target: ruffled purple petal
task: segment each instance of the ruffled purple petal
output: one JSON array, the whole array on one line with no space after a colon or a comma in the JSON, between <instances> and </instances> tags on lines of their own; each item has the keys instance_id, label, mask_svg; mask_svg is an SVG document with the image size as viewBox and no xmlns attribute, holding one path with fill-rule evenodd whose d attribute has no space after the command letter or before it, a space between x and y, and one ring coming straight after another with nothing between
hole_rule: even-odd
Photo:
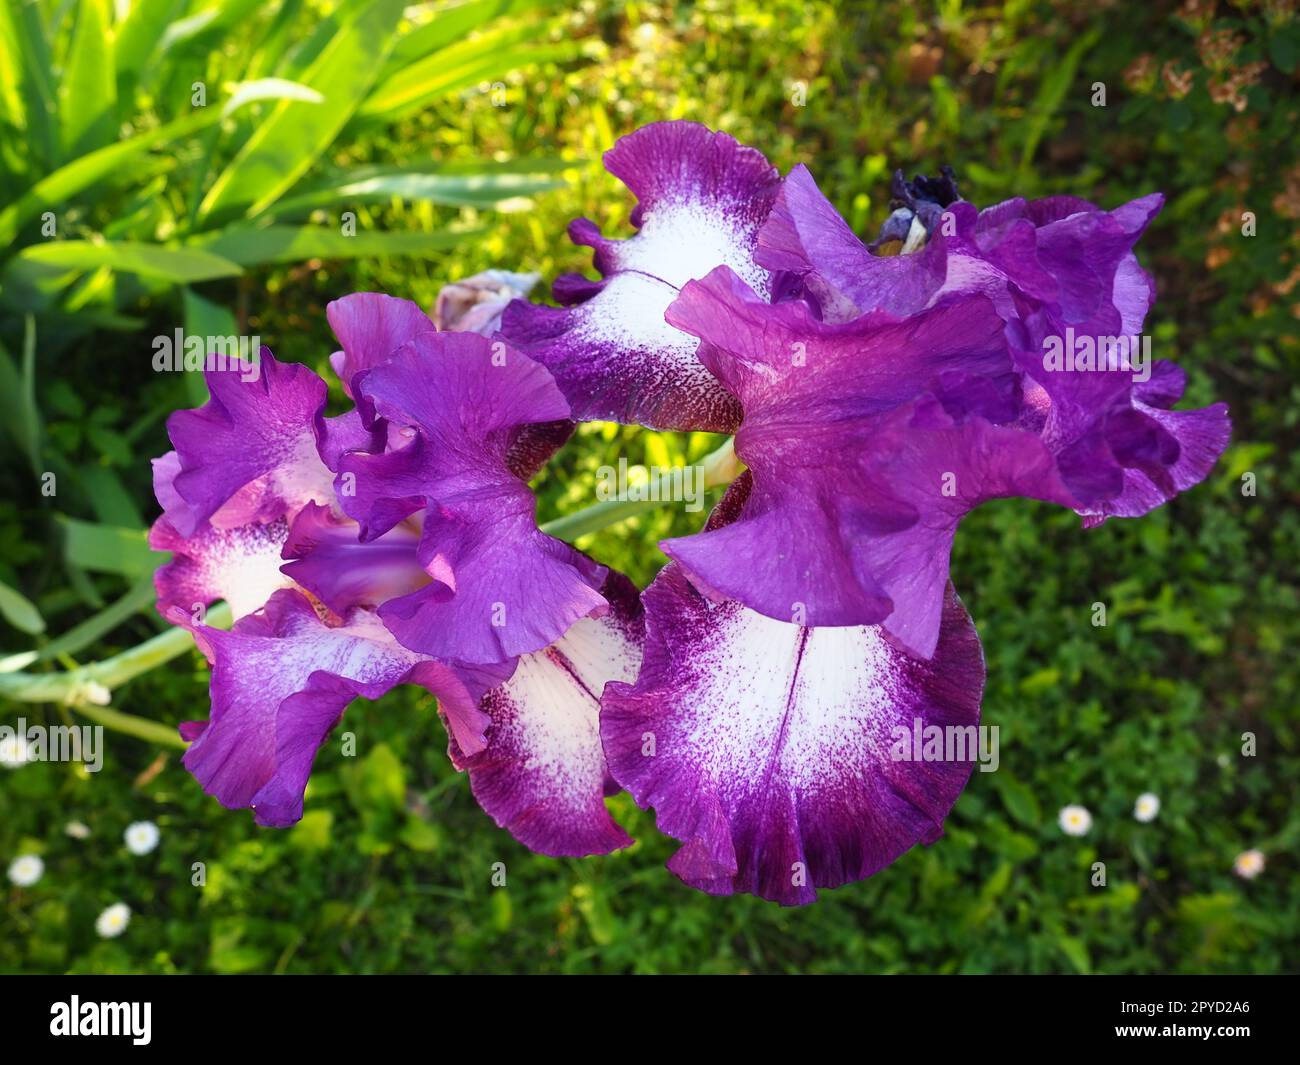
<instances>
[{"instance_id":1,"label":"ruffled purple petal","mask_svg":"<svg viewBox=\"0 0 1300 1065\"><path fill-rule=\"evenodd\" d=\"M770 296L770 277L754 260L755 240L779 187L779 175L759 152L739 144L734 138L685 121L648 125L625 137L604 156L607 169L626 184L639 201L630 219L639 232L627 241L607 239L585 218L569 226L573 241L593 247L595 267L605 276L600 283L566 281L555 293L570 306L555 308L514 302L504 312L501 332L515 345L549 368L555 375L579 420L609 419L664 429L732 430L738 417L734 401L696 360L697 341L664 322L664 312L684 284L725 263L765 297Z\"/></svg>"},{"instance_id":2,"label":"ruffled purple petal","mask_svg":"<svg viewBox=\"0 0 1300 1065\"><path fill-rule=\"evenodd\" d=\"M520 426L563 420L569 409L548 371L517 351L469 332L425 334L406 344L385 363L357 378L358 397L391 423L416 429L404 446L381 454L349 453L339 460L340 479L354 477L354 495L340 491L340 505L361 524L361 540L370 543L403 521L418 515L423 524L417 556L431 582L416 592L387 601L378 612L399 640L411 649L445 660L484 664L539 650L558 639L573 622L605 606L598 590L605 570L567 545L536 530L535 501L526 484L508 469Z\"/></svg>"},{"instance_id":3,"label":"ruffled purple petal","mask_svg":"<svg viewBox=\"0 0 1300 1065\"><path fill-rule=\"evenodd\" d=\"M869 572L894 604L882 627L914 654L928 658L939 646L952 543L961 519L976 506L996 498L1027 497L1069 506L1073 501L1047 448L1037 436L1025 431L993 425L979 417L955 421L932 396L901 409L879 424L879 432L858 457L856 476L850 475L841 512L841 536L856 570Z\"/></svg>"},{"instance_id":4,"label":"ruffled purple petal","mask_svg":"<svg viewBox=\"0 0 1300 1065\"><path fill-rule=\"evenodd\" d=\"M746 417L735 438L737 456L750 468L753 486L739 520L725 527L662 543L663 551L686 567L697 584L777 620L817 626L877 624L898 607L885 588L888 573L854 545L869 491L855 467L855 458L880 445L883 427L894 412L930 390L942 390L948 374L969 374L990 380L1002 377L1011 365L998 316L990 302L978 297L944 304L902 323L873 315L840 326L818 322L803 301L766 306L729 271L721 270L687 286L669 313L674 322L705 340L700 357L741 400ZM889 529L917 524L915 508L898 502ZM925 487L938 493L947 464L927 475Z\"/></svg>"},{"instance_id":5,"label":"ruffled purple petal","mask_svg":"<svg viewBox=\"0 0 1300 1065\"><path fill-rule=\"evenodd\" d=\"M898 760L899 729L909 736L931 725L972 730L977 724L985 670L978 638L955 593L947 593L939 652L928 662L911 658L877 627L811 628L770 620L733 601L714 601L699 593L676 564L669 564L644 595L647 633L643 667L635 685L611 683L602 701L601 731L612 774L643 808L654 807L659 828L683 843L668 867L690 886L714 894L748 892L788 905L812 902L818 888L834 887L872 875L919 842L933 843L971 771L971 760Z\"/></svg>"},{"instance_id":6,"label":"ruffled purple petal","mask_svg":"<svg viewBox=\"0 0 1300 1065\"><path fill-rule=\"evenodd\" d=\"M326 310L328 322L343 348L330 356L331 365L349 396L353 395L352 381L357 374L381 364L398 348L421 333L435 331L435 324L414 302L377 293L353 293L328 303Z\"/></svg>"},{"instance_id":7,"label":"ruffled purple petal","mask_svg":"<svg viewBox=\"0 0 1300 1065\"><path fill-rule=\"evenodd\" d=\"M161 501L168 508L163 515L182 537L194 535L208 520L227 529L259 520L275 520L308 501L328 504L333 500L332 478L317 449L317 422L326 400L326 383L304 366L278 363L264 347L256 369L238 362L239 371L206 371L210 399L202 408L172 413L167 423L179 467Z\"/></svg>"},{"instance_id":8,"label":"ruffled purple petal","mask_svg":"<svg viewBox=\"0 0 1300 1065\"><path fill-rule=\"evenodd\" d=\"M301 818L305 788L316 754L349 702L359 696L374 700L401 682L419 683L435 694L453 730L471 746L481 743L487 720L475 707L483 692L447 667L423 659L397 644L374 615L358 610L340 627L325 624L301 592L276 592L263 612L244 618L229 632L189 624L186 615L173 613L173 620L190 628L212 665L212 713L208 722L185 725L181 734L194 742L182 760L207 792L229 808L253 808L259 825L286 826Z\"/></svg>"},{"instance_id":9,"label":"ruffled purple petal","mask_svg":"<svg viewBox=\"0 0 1300 1065\"><path fill-rule=\"evenodd\" d=\"M1135 463L1123 471L1122 486L1118 494L1101 502L1095 510L1079 509L1089 526L1097 525L1107 517L1138 517L1162 505L1175 495L1200 483L1215 465L1230 441L1231 426L1226 404L1218 403L1206 408L1184 411L1167 410L1134 400L1134 409L1154 423L1164 438L1172 440L1177 448L1175 458L1143 467Z\"/></svg>"},{"instance_id":10,"label":"ruffled purple petal","mask_svg":"<svg viewBox=\"0 0 1300 1065\"><path fill-rule=\"evenodd\" d=\"M612 606L603 617L580 619L551 647L521 656L512 678L488 693L479 706L490 717L486 750L468 757L453 744L450 752L457 765L468 772L474 794L486 812L528 848L554 857L607 853L633 842L611 817L604 804L609 779L599 733L599 700L607 681L634 681L640 664L644 627L637 590L624 576L611 572L601 590Z\"/></svg>"},{"instance_id":11,"label":"ruffled purple petal","mask_svg":"<svg viewBox=\"0 0 1300 1065\"><path fill-rule=\"evenodd\" d=\"M978 212L964 201L949 205L924 247L912 255L877 256L853 234L804 169L798 167L787 178L759 238L758 262L794 277L827 322L846 322L868 313L912 316L956 294L980 294L991 300L1006 323L1009 342L1018 351L1019 391L1026 405L1018 412L987 405L976 413L1041 433L1076 501L1071 505L1084 516L1141 513L1195 482L1196 472L1211 468L1216 441L1226 444L1227 422L1221 409L1162 418L1147 417L1131 373L1045 368L1045 347L1051 339L1090 338L1098 347L1107 337L1139 338L1155 287L1131 250L1164 201L1155 193L1107 212L1071 196L1036 201L1009 200ZM1177 427L1187 435L1192 454L1184 461Z\"/></svg>"}]
</instances>

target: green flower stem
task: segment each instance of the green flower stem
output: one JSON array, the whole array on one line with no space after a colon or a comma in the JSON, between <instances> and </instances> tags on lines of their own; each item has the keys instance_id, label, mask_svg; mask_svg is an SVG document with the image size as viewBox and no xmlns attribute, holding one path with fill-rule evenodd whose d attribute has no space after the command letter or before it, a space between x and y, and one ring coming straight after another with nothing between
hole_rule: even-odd
<instances>
[{"instance_id":1,"label":"green flower stem","mask_svg":"<svg viewBox=\"0 0 1300 1065\"><path fill-rule=\"evenodd\" d=\"M83 703L73 707L82 715L109 730L132 736L159 746L182 750L187 749L189 745L175 728L106 707Z\"/></svg>"},{"instance_id":2,"label":"green flower stem","mask_svg":"<svg viewBox=\"0 0 1300 1065\"><path fill-rule=\"evenodd\" d=\"M671 499L671 491L654 491L658 487L670 490L674 480L672 472L666 472L645 486L647 498L635 500L606 500L553 520L540 526L541 531L567 542L573 542L582 536L620 522L654 508ZM729 438L725 443L702 460L704 490L730 483L745 468L735 455L733 441Z\"/></svg>"},{"instance_id":3,"label":"green flower stem","mask_svg":"<svg viewBox=\"0 0 1300 1065\"><path fill-rule=\"evenodd\" d=\"M104 661L58 672L32 674L19 672L0 673L0 697L24 703L53 702L68 706L106 728L165 746L184 749L185 743L167 726L108 708L111 692L129 681L189 651L194 645L190 632L177 626ZM646 492L661 499L603 501L541 525L540 530L567 542L640 514L671 498L671 492ZM701 461L705 490L732 482L744 468L735 455L731 439ZM229 605L221 602L207 613L207 625L224 628L232 622ZM672 483L672 473L660 476L658 483L667 489Z\"/></svg>"},{"instance_id":4,"label":"green flower stem","mask_svg":"<svg viewBox=\"0 0 1300 1065\"><path fill-rule=\"evenodd\" d=\"M0 697L20 702L54 702L66 704L108 727L138 735L147 732L153 738L153 730L165 728L140 718L105 709L112 690L148 671L187 652L194 646L191 633L177 626L106 660L59 673L31 674L22 673L0 674ZM215 627L225 627L231 623L231 612L228 604L220 603L207 613L207 623Z\"/></svg>"}]
</instances>

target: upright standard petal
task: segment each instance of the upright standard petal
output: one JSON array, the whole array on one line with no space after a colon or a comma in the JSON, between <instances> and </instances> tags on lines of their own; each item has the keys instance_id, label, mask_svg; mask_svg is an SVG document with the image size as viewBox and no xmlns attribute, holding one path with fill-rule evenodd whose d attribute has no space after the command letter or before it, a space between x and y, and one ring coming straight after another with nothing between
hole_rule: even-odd
<instances>
[{"instance_id":1,"label":"upright standard petal","mask_svg":"<svg viewBox=\"0 0 1300 1065\"><path fill-rule=\"evenodd\" d=\"M479 706L490 720L483 751L467 756L453 741L450 752L456 765L468 772L474 794L486 812L529 849L552 856L579 856L611 852L633 842L608 813L603 800L612 787L599 734L599 700L608 681L634 681L640 665L644 626L637 590L625 576L611 572L601 590L611 606L603 616L579 619L549 648L521 656L511 678L488 693Z\"/></svg>"},{"instance_id":2,"label":"upright standard petal","mask_svg":"<svg viewBox=\"0 0 1300 1065\"><path fill-rule=\"evenodd\" d=\"M521 426L563 420L569 408L547 370L501 343L470 333L423 334L399 349L387 362L356 378L359 400L371 404L381 418L416 430L405 446L381 454L347 453L338 462L340 478L355 478L355 494L339 493L342 507L362 524L361 540L371 542L414 514L423 522L417 557L431 580L424 588L383 603L378 613L404 646L440 659L479 664L497 662L546 647L560 637L572 623L606 606L598 590L606 572L573 548L538 531L534 520L535 500L527 485L509 469L509 456Z\"/></svg>"},{"instance_id":3,"label":"upright standard petal","mask_svg":"<svg viewBox=\"0 0 1300 1065\"><path fill-rule=\"evenodd\" d=\"M1014 349L1025 403L1018 425L1041 433L1076 501L1071 505L1093 525L1108 515L1129 515L1151 509L1201 479L1227 443L1226 407L1154 415L1140 397L1141 381L1130 360L1108 368L1102 352L1118 343L1126 349L1150 344L1140 333L1155 289L1132 249L1164 201L1160 194L1147 195L1109 212L1071 196L1029 201L1016 198L979 211L965 201L949 202L937 216L932 210L927 244L911 255L877 256L855 236L804 168L796 168L788 177L759 237L758 263L796 278L825 321L843 322L878 311L912 316L955 294L983 294L997 306Z\"/></svg>"},{"instance_id":4,"label":"upright standard petal","mask_svg":"<svg viewBox=\"0 0 1300 1065\"><path fill-rule=\"evenodd\" d=\"M500 329L513 344L552 370L579 420L608 419L666 429L731 431L738 417L734 402L696 359L697 340L665 322L664 313L683 285L725 263L765 297L770 296L771 278L754 260L755 240L779 187L779 174L758 151L741 145L733 138L690 122L666 122L646 126L623 138L605 156L605 165L639 200L630 220L639 233L627 240L605 239L593 223L583 218L570 225L570 238L595 249L594 264L605 278L597 283L567 276L556 282L556 296L571 305L556 309L517 301L506 308Z\"/></svg>"},{"instance_id":5,"label":"upright standard petal","mask_svg":"<svg viewBox=\"0 0 1300 1065\"><path fill-rule=\"evenodd\" d=\"M767 306L726 269L687 286L670 311L671 319L706 342L700 356L741 401L745 419L735 438L737 456L749 467L752 483L738 521L660 545L689 571L696 584L777 620L815 626L878 624L899 608L886 587L896 582L893 567L862 549L863 511L872 512L882 533L917 526L921 516L911 501L876 501L856 465L857 459L880 447L882 431L896 412L932 390L942 394L951 375L997 381L1012 371L1000 321L990 301L977 297L946 303L904 322L873 315L839 326L817 321L802 300ZM947 565L946 550L937 558L927 558L927 615L936 618ZM940 493L949 463L924 472L924 490Z\"/></svg>"},{"instance_id":6,"label":"upright standard petal","mask_svg":"<svg viewBox=\"0 0 1300 1065\"><path fill-rule=\"evenodd\" d=\"M353 396L352 383L357 374L381 364L403 344L424 332L435 332L435 323L414 302L378 293L353 293L328 303L326 310L328 322L343 348L330 356L331 365L348 395Z\"/></svg>"},{"instance_id":7,"label":"upright standard petal","mask_svg":"<svg viewBox=\"0 0 1300 1065\"><path fill-rule=\"evenodd\" d=\"M877 627L809 628L769 619L732 600L715 600L698 592L677 564L669 564L644 595L647 633L643 667L635 684L610 683L602 700L601 731L612 775L643 808L654 808L659 828L683 843L668 868L691 886L715 895L746 891L788 905L812 902L818 888L834 887L872 875L919 842L934 843L972 768L984 671L979 639L954 593L947 594L939 651L930 662L912 658ZM912 737L932 738L936 734L957 744L915 748Z\"/></svg>"},{"instance_id":8,"label":"upright standard petal","mask_svg":"<svg viewBox=\"0 0 1300 1065\"><path fill-rule=\"evenodd\" d=\"M441 707L456 735L469 746L480 744L487 720L475 707L486 685L479 674L472 679L399 646L372 613L356 610L343 625L327 625L300 592L287 590L275 593L263 612L244 618L228 632L190 624L188 617L176 611L171 619L190 628L213 667L211 719L185 726L181 733L193 743L182 759L204 789L229 808L253 808L259 825L285 826L301 819L305 786L317 753L349 702L359 696L373 700L404 681L420 684L439 697Z\"/></svg>"}]
</instances>

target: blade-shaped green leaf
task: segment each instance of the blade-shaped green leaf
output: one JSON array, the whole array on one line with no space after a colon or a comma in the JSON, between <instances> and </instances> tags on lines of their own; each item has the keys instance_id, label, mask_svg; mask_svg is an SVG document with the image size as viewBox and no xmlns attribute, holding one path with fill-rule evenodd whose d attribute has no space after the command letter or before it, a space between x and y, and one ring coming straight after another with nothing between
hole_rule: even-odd
<instances>
[{"instance_id":1,"label":"blade-shaped green leaf","mask_svg":"<svg viewBox=\"0 0 1300 1065\"><path fill-rule=\"evenodd\" d=\"M13 28L18 40L19 52L23 60L22 69L23 92L27 105L27 129L33 140L33 148L42 156L48 165L52 163L57 151L57 118L54 81L51 72L53 64L48 40L39 7L32 2L16 6ZM0 236L0 247L8 241Z\"/></svg>"},{"instance_id":2,"label":"blade-shaped green leaf","mask_svg":"<svg viewBox=\"0 0 1300 1065\"><path fill-rule=\"evenodd\" d=\"M143 519L133 499L114 470L108 466L98 465L89 465L81 470L80 478L98 520L106 524L127 527L138 527L143 525Z\"/></svg>"},{"instance_id":3,"label":"blade-shaped green leaf","mask_svg":"<svg viewBox=\"0 0 1300 1065\"><path fill-rule=\"evenodd\" d=\"M279 216L342 204L381 202L393 197L456 206L491 207L508 200L565 187L565 181L550 176L524 173L452 174L424 173L393 167L390 171L340 179L336 185L318 188L287 198L274 206L274 213Z\"/></svg>"},{"instance_id":4,"label":"blade-shaped green leaf","mask_svg":"<svg viewBox=\"0 0 1300 1065\"><path fill-rule=\"evenodd\" d=\"M389 256L420 255L445 250L477 235L478 231L420 233L412 232L360 232L348 237L338 230L324 227L269 226L261 229L229 228L197 245L208 251L245 267L265 263L290 262L313 258L328 259L345 259L366 256Z\"/></svg>"},{"instance_id":5,"label":"blade-shaped green leaf","mask_svg":"<svg viewBox=\"0 0 1300 1065\"><path fill-rule=\"evenodd\" d=\"M80 0L69 52L59 87L59 107L61 138L64 151L70 157L101 147L113 140L116 132L116 80L113 55L113 40L110 30L109 0Z\"/></svg>"},{"instance_id":6,"label":"blade-shaped green leaf","mask_svg":"<svg viewBox=\"0 0 1300 1065\"><path fill-rule=\"evenodd\" d=\"M1070 88L1083 55L1096 44L1101 34L1098 30L1093 30L1077 39L1063 57L1049 67L1030 110L1028 128L1020 162L1020 174L1025 174L1030 169L1035 152L1053 117L1063 102Z\"/></svg>"},{"instance_id":7,"label":"blade-shaped green leaf","mask_svg":"<svg viewBox=\"0 0 1300 1065\"><path fill-rule=\"evenodd\" d=\"M336 35L298 80L325 96L324 106L285 100L256 129L226 170L219 176L200 205L199 218L237 209L251 217L262 211L295 184L333 140L371 88L377 70L391 48L404 0L378 0L362 15Z\"/></svg>"},{"instance_id":8,"label":"blade-shaped green leaf","mask_svg":"<svg viewBox=\"0 0 1300 1065\"><path fill-rule=\"evenodd\" d=\"M0 120L20 130L27 125L27 109L23 98L21 76L23 61L18 32L8 3L0 3Z\"/></svg>"},{"instance_id":9,"label":"blade-shaped green leaf","mask_svg":"<svg viewBox=\"0 0 1300 1065\"><path fill-rule=\"evenodd\" d=\"M62 207L68 200L129 163L138 156L156 146L185 137L220 119L219 108L209 107L128 139L90 153L60 168L38 182L18 200L0 212L0 249L12 242L22 225L45 209Z\"/></svg>"},{"instance_id":10,"label":"blade-shaped green leaf","mask_svg":"<svg viewBox=\"0 0 1300 1065\"><path fill-rule=\"evenodd\" d=\"M133 0L125 19L116 28L114 46L115 64L120 90L138 81L141 72L158 47L164 32L181 0Z\"/></svg>"},{"instance_id":11,"label":"blade-shaped green leaf","mask_svg":"<svg viewBox=\"0 0 1300 1065\"><path fill-rule=\"evenodd\" d=\"M65 556L68 562L84 570L119 574L134 577L140 577L152 572L159 563L159 556L148 547L146 531L91 523L63 516L60 521L64 528L65 538Z\"/></svg>"},{"instance_id":12,"label":"blade-shaped green leaf","mask_svg":"<svg viewBox=\"0 0 1300 1065\"><path fill-rule=\"evenodd\" d=\"M178 282L192 282L239 275L243 271L236 263L212 253L194 248L169 247L136 242L55 241L46 244L29 247L18 255L18 260L74 270L88 270L106 266L114 270Z\"/></svg>"},{"instance_id":13,"label":"blade-shaped green leaf","mask_svg":"<svg viewBox=\"0 0 1300 1065\"><path fill-rule=\"evenodd\" d=\"M324 102L325 98L314 89L300 83L279 78L264 78L227 85L232 95L224 106L222 115L228 115L244 105L255 101L271 99L298 100L303 102L319 104Z\"/></svg>"},{"instance_id":14,"label":"blade-shaped green leaf","mask_svg":"<svg viewBox=\"0 0 1300 1065\"><path fill-rule=\"evenodd\" d=\"M205 298L186 286L183 290L184 325L186 336L237 336L238 329L235 317L229 309ZM189 372L184 375L188 396L194 406L200 406L210 398L204 374L198 372Z\"/></svg>"},{"instance_id":15,"label":"blade-shaped green leaf","mask_svg":"<svg viewBox=\"0 0 1300 1065\"><path fill-rule=\"evenodd\" d=\"M368 119L382 116L386 119L402 116L436 98L474 86L485 80L496 81L511 71L549 61L563 62L582 54L586 46L582 40L537 44L523 40L534 27L506 27L506 28L442 50L397 72L377 87L360 108L359 115Z\"/></svg>"},{"instance_id":16,"label":"blade-shaped green leaf","mask_svg":"<svg viewBox=\"0 0 1300 1065\"><path fill-rule=\"evenodd\" d=\"M402 36L395 45L384 73L385 79L400 68L421 60L466 38L472 33L495 19L523 14L541 8L555 8L561 5L555 0L465 0L440 5L430 20Z\"/></svg>"},{"instance_id":17,"label":"blade-shaped green leaf","mask_svg":"<svg viewBox=\"0 0 1300 1065\"><path fill-rule=\"evenodd\" d=\"M191 15L187 15L169 24L163 31L159 45L160 52L165 54L206 34L217 35L220 31L241 25L254 14L265 0L218 0L218 2ZM188 10L188 5L181 5L181 12Z\"/></svg>"},{"instance_id":18,"label":"blade-shaped green leaf","mask_svg":"<svg viewBox=\"0 0 1300 1065\"><path fill-rule=\"evenodd\" d=\"M36 606L22 594L5 583L0 582L0 614L13 626L23 632L34 635L44 632L45 622Z\"/></svg>"},{"instance_id":19,"label":"blade-shaped green leaf","mask_svg":"<svg viewBox=\"0 0 1300 1065\"><path fill-rule=\"evenodd\" d=\"M35 403L34 382L29 375L29 371L34 372L34 358L29 362L25 357L23 371L19 370L9 353L0 344L0 415L9 434L28 459L34 473L40 474L40 441L43 429L40 413Z\"/></svg>"}]
</instances>

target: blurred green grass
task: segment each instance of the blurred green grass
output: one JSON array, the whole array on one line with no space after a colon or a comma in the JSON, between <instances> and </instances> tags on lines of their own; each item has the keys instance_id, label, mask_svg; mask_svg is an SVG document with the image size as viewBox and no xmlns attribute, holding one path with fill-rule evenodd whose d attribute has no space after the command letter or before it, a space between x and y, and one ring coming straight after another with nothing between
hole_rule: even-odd
<instances>
[{"instance_id":1,"label":"blurred green grass","mask_svg":"<svg viewBox=\"0 0 1300 1065\"><path fill-rule=\"evenodd\" d=\"M1002 728L1001 769L973 776L939 844L914 850L869 881L824 893L812 907L790 911L750 898L712 899L684 888L662 866L674 847L624 795L611 802L638 845L611 857L570 861L534 857L489 822L445 757L445 738L427 699L405 690L347 712L360 756L321 751L300 826L271 832L205 798L175 758L113 734L102 774L40 763L0 774L0 862L29 850L44 855L46 875L30 890L4 885L0 971L209 972L1041 972L1293 972L1300 935L1297 697L1297 424L1297 218L1300 214L1295 18L1267 5L1195 5L1209 20L1169 4L1012 3L1000 6L748 2L583 4L569 18L571 30L603 43L599 59L509 79L505 108L476 92L431 107L367 141L338 148L347 163L445 161L560 154L573 162L569 189L539 195L530 210L503 214L399 203L360 208L359 225L395 230L471 222L485 231L441 258L308 263L202 287L208 299L248 310L248 325L279 355L323 369L332 346L323 304L348 290L382 290L430 304L441 284L493 266L555 274L589 266L562 231L579 214L624 233L630 202L598 160L617 136L658 118L694 118L761 148L782 170L803 161L860 234L885 217L890 172L953 165L972 201L1069 192L1108 206L1160 189L1169 203L1138 249L1160 291L1151 325L1157 357L1175 357L1190 373L1188 405L1228 400L1234 423L1233 447L1205 483L1148 518L1082 531L1073 515L1023 501L990 504L967 519L957 539L953 575L981 633L989 665L983 719ZM166 306L142 306L147 328L76 345L43 370L39 398L54 442L75 462L113 465L146 518L154 513L146 459L165 450L164 416L186 402L182 386L149 373L143 337L175 328ZM697 458L712 439L587 426L537 482L543 519L590 502L597 465ZM49 559L48 508L15 457L0 474L0 578L25 590L64 629L82 615L57 610L62 573ZM206 716L206 668L188 656L116 692L115 706L167 724ZM583 540L584 548L645 584L663 561L655 541L690 529L699 518L667 507ZM1237 109L1214 99L1232 72L1257 59L1268 67ZM82 655L86 661L129 646L158 628L143 614ZM103 454L81 427L87 412L118 434L136 428L126 455ZM121 832L140 818L158 822L163 842L150 856L129 856ZM123 938L98 941L94 916L119 899L135 911ZM1073 840L1056 828L1056 810L1075 801L1092 810L1093 831ZM1266 851L1269 867L1251 883L1232 876L1233 856L1252 846ZM1164 803L1154 824L1137 824L1131 805L1146 790ZM1224 68L1205 33L1239 34L1232 65ZM1165 68L1194 74L1192 91L1180 97ZM1106 862L1108 887L1089 886L1092 862ZM1257 214L1257 236L1240 236L1241 211ZM1092 603L1108 604L1109 625L1091 626ZM1258 735L1257 757L1239 755L1245 731ZM27 719L59 720L57 709L26 708ZM85 841L64 834L72 819L91 827ZM1241 495L1245 472L1258 475L1258 496ZM206 888L191 886L193 863L205 863ZM507 887L490 884L495 862L505 862ZM1096 82L1107 86L1106 107L1091 105ZM6 627L5 650L27 646Z\"/></svg>"}]
</instances>

